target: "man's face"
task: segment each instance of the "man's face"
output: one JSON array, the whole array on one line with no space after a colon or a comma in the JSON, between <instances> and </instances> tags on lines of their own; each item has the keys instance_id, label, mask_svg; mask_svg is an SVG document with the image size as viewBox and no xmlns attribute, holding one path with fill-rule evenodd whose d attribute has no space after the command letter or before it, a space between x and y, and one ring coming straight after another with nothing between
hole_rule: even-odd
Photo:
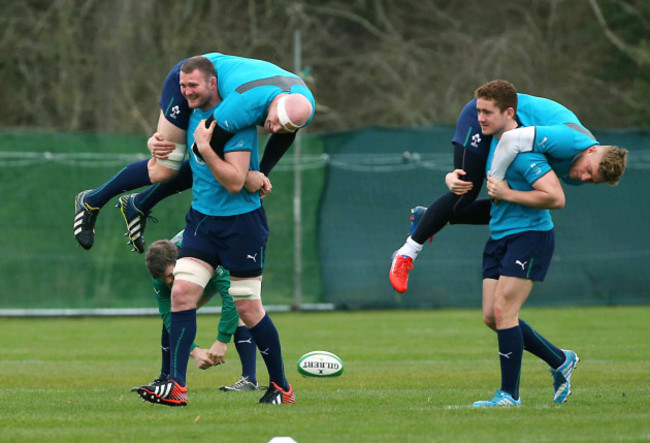
<instances>
[{"instance_id":1,"label":"man's face","mask_svg":"<svg viewBox=\"0 0 650 443\"><path fill-rule=\"evenodd\" d=\"M569 171L569 176L571 179L587 183L592 183L597 184L605 182L598 169L603 157L603 150L598 146L592 146L583 152L572 165Z\"/></svg>"},{"instance_id":2,"label":"man's face","mask_svg":"<svg viewBox=\"0 0 650 443\"><path fill-rule=\"evenodd\" d=\"M170 288L172 287L174 279L173 271L175 264L170 264L165 270L165 271L164 275L159 277L159 280L161 280Z\"/></svg>"},{"instance_id":3,"label":"man's face","mask_svg":"<svg viewBox=\"0 0 650 443\"><path fill-rule=\"evenodd\" d=\"M496 106L494 100L478 99L477 100L478 121L484 135L491 135L499 138L505 130L507 122L511 119L509 111L511 108L507 109L503 112Z\"/></svg>"},{"instance_id":4,"label":"man's face","mask_svg":"<svg viewBox=\"0 0 650 443\"><path fill-rule=\"evenodd\" d=\"M214 77L206 78L205 74L197 69L189 73L180 72L180 86L181 92L188 102L188 106L192 109L198 108L204 110L211 108L210 103L213 96L213 91L216 86L216 78L214 83L210 80Z\"/></svg>"}]
</instances>

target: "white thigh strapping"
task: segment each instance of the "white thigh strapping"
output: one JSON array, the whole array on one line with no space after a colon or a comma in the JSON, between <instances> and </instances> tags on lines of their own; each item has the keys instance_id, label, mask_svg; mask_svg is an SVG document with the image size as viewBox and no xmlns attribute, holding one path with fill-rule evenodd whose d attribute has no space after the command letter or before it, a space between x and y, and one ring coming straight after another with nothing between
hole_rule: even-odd
<instances>
[{"instance_id":1,"label":"white thigh strapping","mask_svg":"<svg viewBox=\"0 0 650 443\"><path fill-rule=\"evenodd\" d=\"M232 297L234 301L241 300L261 300L261 280L253 279L246 279L244 280L231 280L231 283L229 293Z\"/></svg>"},{"instance_id":2,"label":"white thigh strapping","mask_svg":"<svg viewBox=\"0 0 650 443\"><path fill-rule=\"evenodd\" d=\"M212 277L212 272L201 264L193 260L186 258L181 258L177 260L173 272L175 280L182 280L191 282L205 288Z\"/></svg>"}]
</instances>

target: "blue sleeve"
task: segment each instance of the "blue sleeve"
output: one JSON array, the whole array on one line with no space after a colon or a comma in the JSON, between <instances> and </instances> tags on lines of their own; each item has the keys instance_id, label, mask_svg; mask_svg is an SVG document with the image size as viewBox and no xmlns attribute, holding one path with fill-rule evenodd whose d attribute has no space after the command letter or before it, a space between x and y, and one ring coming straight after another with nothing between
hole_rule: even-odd
<instances>
[{"instance_id":1,"label":"blue sleeve","mask_svg":"<svg viewBox=\"0 0 650 443\"><path fill-rule=\"evenodd\" d=\"M257 140L257 132L256 128L247 128L249 129L242 130L236 133L234 137L229 140L224 147L224 153L236 151L253 151L258 149Z\"/></svg>"},{"instance_id":2,"label":"blue sleeve","mask_svg":"<svg viewBox=\"0 0 650 443\"><path fill-rule=\"evenodd\" d=\"M245 129L250 128L262 123L261 116L267 114L251 104L242 94L234 93L227 96L215 110L213 115L219 126L229 132L237 132Z\"/></svg>"},{"instance_id":3,"label":"blue sleeve","mask_svg":"<svg viewBox=\"0 0 650 443\"><path fill-rule=\"evenodd\" d=\"M599 143L592 134L585 128L579 125L567 124L560 124L549 126L537 126L534 147L535 152L541 152L551 159L560 160L574 159L574 157L589 147Z\"/></svg>"},{"instance_id":4,"label":"blue sleeve","mask_svg":"<svg viewBox=\"0 0 650 443\"><path fill-rule=\"evenodd\" d=\"M514 161L509 170L513 170L513 172L519 173L526 181L531 186L540 178L550 171L551 168L545 156L539 153L523 153L516 156Z\"/></svg>"},{"instance_id":5,"label":"blue sleeve","mask_svg":"<svg viewBox=\"0 0 650 443\"><path fill-rule=\"evenodd\" d=\"M224 147L224 154L231 152L242 151L251 151L250 166L250 170L259 170L259 154L257 134L257 129L253 127L238 132L228 141Z\"/></svg>"}]
</instances>

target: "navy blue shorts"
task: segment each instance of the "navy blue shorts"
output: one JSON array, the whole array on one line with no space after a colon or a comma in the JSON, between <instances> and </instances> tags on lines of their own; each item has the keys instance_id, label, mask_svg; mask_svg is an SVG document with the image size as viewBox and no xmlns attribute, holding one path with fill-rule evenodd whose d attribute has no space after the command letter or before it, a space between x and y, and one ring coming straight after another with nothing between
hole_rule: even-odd
<instances>
[{"instance_id":1,"label":"navy blue shorts","mask_svg":"<svg viewBox=\"0 0 650 443\"><path fill-rule=\"evenodd\" d=\"M188 127L191 111L185 98L182 94L180 88L180 69L185 60L182 60L170 71L164 82L159 103L161 110L168 121L181 129L186 131Z\"/></svg>"},{"instance_id":2,"label":"navy blue shorts","mask_svg":"<svg viewBox=\"0 0 650 443\"><path fill-rule=\"evenodd\" d=\"M554 249L554 229L547 231L528 231L507 236L498 240L489 239L486 244L483 255L483 279L497 279L501 276L517 277L537 281L543 281L550 265Z\"/></svg>"},{"instance_id":3,"label":"navy blue shorts","mask_svg":"<svg viewBox=\"0 0 650 443\"><path fill-rule=\"evenodd\" d=\"M256 210L247 213L231 216L207 216L191 208L186 217L186 225L178 257L192 257L205 261L215 268L220 265L229 270L232 277L248 278L262 276L265 256L265 248L269 232L264 208L260 207Z\"/></svg>"}]
</instances>

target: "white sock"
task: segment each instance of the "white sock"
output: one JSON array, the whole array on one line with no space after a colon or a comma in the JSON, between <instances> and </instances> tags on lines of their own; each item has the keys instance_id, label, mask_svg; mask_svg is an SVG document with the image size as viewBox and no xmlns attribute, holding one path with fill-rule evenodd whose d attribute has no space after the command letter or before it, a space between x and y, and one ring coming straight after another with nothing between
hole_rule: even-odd
<instances>
[{"instance_id":1,"label":"white sock","mask_svg":"<svg viewBox=\"0 0 650 443\"><path fill-rule=\"evenodd\" d=\"M401 255L405 255L412 258L414 260L416 259L419 253L422 249L423 245L416 242L409 236L406 241L404 245L399 249L398 248L397 254Z\"/></svg>"}]
</instances>

